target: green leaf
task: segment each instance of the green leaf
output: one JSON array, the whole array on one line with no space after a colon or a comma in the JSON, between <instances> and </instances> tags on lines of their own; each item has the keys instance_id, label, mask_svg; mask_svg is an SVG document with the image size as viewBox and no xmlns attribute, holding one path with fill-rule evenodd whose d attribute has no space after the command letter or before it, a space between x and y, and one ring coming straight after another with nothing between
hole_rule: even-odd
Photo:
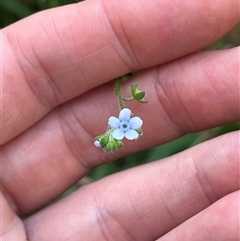
<instances>
[{"instance_id":1,"label":"green leaf","mask_svg":"<svg viewBox=\"0 0 240 241\"><path fill-rule=\"evenodd\" d=\"M0 1L0 7L4 10L14 14L19 18L23 18L32 14L34 12L31 9L24 4L19 1L15 0L6 0L4 1Z\"/></svg>"}]
</instances>

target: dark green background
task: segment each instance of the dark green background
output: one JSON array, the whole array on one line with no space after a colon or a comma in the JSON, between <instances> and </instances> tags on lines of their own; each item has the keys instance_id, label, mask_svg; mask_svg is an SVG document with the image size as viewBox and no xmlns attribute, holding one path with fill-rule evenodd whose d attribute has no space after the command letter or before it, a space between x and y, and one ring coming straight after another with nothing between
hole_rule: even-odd
<instances>
[{"instance_id":1,"label":"dark green background","mask_svg":"<svg viewBox=\"0 0 240 241\"><path fill-rule=\"evenodd\" d=\"M236 122L225 126L218 127L198 133L194 133L188 134L178 139L151 149L147 150L127 156L116 161L99 167L93 170L88 176L68 190L64 195L78 188L82 183L96 180L112 173L116 172L138 165L149 162L169 156L184 150L206 140L234 130L240 129L240 123ZM0 0L0 24L2 28L29 15L42 10L67 4L74 3L78 1L66 0ZM238 24L234 29L221 39L207 47L204 49L224 49L236 46L240 44L239 33L240 26Z\"/></svg>"}]
</instances>

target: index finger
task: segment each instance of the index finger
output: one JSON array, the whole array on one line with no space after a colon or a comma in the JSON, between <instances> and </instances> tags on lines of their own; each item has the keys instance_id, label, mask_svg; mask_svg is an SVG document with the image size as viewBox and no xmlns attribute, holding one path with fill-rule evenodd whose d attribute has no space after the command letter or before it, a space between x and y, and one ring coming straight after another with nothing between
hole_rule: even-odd
<instances>
[{"instance_id":1,"label":"index finger","mask_svg":"<svg viewBox=\"0 0 240 241\"><path fill-rule=\"evenodd\" d=\"M147 2L143 0L137 1L106 1L92 0L47 11L34 15L2 30L3 58L3 80L2 84L3 96L1 113L2 117L1 145L21 133L40 119L53 108L109 80L129 72L163 63L194 51L204 46L220 37L236 24L238 20L238 0L233 0L223 4L220 0L170 1L157 1L151 0Z\"/></svg>"}]
</instances>

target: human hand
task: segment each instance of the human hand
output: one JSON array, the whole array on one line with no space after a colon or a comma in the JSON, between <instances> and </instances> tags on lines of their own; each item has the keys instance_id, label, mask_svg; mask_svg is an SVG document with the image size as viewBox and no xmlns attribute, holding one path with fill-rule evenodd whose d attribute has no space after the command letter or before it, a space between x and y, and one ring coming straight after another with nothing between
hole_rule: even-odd
<instances>
[{"instance_id":1,"label":"human hand","mask_svg":"<svg viewBox=\"0 0 240 241\"><path fill-rule=\"evenodd\" d=\"M239 132L230 133L209 141L166 159L138 167L104 178L97 182L84 186L69 196L41 210L36 212L88 173L92 168L125 155L166 142L189 132L199 131L239 119L239 48L219 51L193 53L225 34L239 21L238 10L239 2L234 0L224 2L219 0L171 1L99 1L95 0L54 9L34 15L2 30L2 75L1 138L1 180L2 190L1 201L2 241L24 240L35 241L115 240L161 241L172 240L197 241L202 240L239 241ZM104 130L109 116L118 114L112 83L106 82L121 75L136 71L134 81L147 91L150 102L147 106L132 104L131 109L144 120L144 136L135 143L131 142L115 154L104 154L93 145L93 138ZM22 222L18 216L28 215L35 212Z\"/></svg>"}]
</instances>

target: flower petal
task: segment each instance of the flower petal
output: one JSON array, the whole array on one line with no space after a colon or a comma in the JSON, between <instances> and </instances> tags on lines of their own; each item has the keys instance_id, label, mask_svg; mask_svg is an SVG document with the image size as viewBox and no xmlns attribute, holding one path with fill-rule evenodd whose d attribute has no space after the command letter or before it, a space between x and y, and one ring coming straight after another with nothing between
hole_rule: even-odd
<instances>
[{"instance_id":1,"label":"flower petal","mask_svg":"<svg viewBox=\"0 0 240 241\"><path fill-rule=\"evenodd\" d=\"M125 108L121 110L119 116L119 120L122 121L129 121L129 120L131 116L131 112L132 114L131 110L130 110L126 108Z\"/></svg>"},{"instance_id":2,"label":"flower petal","mask_svg":"<svg viewBox=\"0 0 240 241\"><path fill-rule=\"evenodd\" d=\"M124 137L124 132L120 129L115 129L112 134L113 137L118 140L122 140Z\"/></svg>"},{"instance_id":3,"label":"flower petal","mask_svg":"<svg viewBox=\"0 0 240 241\"><path fill-rule=\"evenodd\" d=\"M130 124L130 128L133 129L137 129L141 128L141 127L143 123L142 119L138 117L135 117L131 118L129 122Z\"/></svg>"},{"instance_id":4,"label":"flower petal","mask_svg":"<svg viewBox=\"0 0 240 241\"><path fill-rule=\"evenodd\" d=\"M127 130L129 131L125 132L125 137L129 140L133 140L138 138L139 136L139 134L134 130Z\"/></svg>"},{"instance_id":5,"label":"flower petal","mask_svg":"<svg viewBox=\"0 0 240 241\"><path fill-rule=\"evenodd\" d=\"M120 123L119 119L113 116L111 116L108 121L108 125L112 128L116 129L119 128Z\"/></svg>"},{"instance_id":6,"label":"flower petal","mask_svg":"<svg viewBox=\"0 0 240 241\"><path fill-rule=\"evenodd\" d=\"M101 147L100 143L97 139L94 143L95 146L99 148Z\"/></svg>"}]
</instances>

